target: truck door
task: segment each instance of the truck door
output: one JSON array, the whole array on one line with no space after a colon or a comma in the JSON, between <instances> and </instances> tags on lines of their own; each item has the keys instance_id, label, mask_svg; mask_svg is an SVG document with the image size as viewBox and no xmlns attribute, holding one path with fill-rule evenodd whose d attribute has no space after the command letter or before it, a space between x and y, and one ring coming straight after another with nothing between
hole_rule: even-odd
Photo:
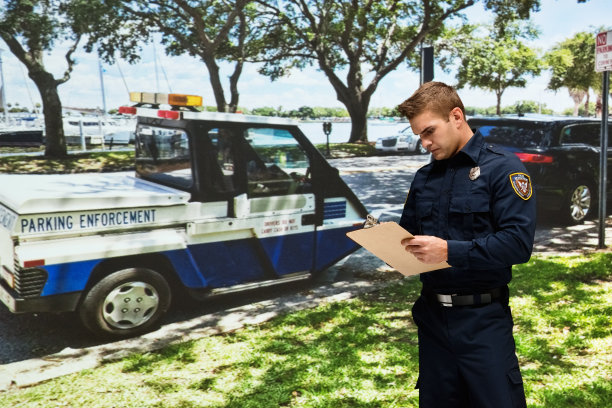
<instances>
[{"instance_id":1,"label":"truck door","mask_svg":"<svg viewBox=\"0 0 612 408\"><path fill-rule=\"evenodd\" d=\"M209 162L202 171L203 184L212 186L214 195L224 195L228 201L228 218L232 219L232 228L237 239L232 242L227 242L223 251L232 251L230 264L235 264L235 272L228 271L228 267L223 268L226 280L227 274L240 275L243 280L269 279L312 271L315 235L314 215L315 211L315 197L312 189L309 158L288 130L270 127L227 124L205 130L212 146L201 145L202 154L208 154Z\"/></svg>"}]
</instances>

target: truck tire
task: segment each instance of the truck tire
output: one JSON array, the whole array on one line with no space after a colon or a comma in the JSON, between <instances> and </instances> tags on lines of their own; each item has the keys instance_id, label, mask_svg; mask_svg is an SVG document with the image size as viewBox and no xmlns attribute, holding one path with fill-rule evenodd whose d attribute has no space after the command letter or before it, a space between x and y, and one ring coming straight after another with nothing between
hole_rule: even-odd
<instances>
[{"instance_id":1,"label":"truck tire","mask_svg":"<svg viewBox=\"0 0 612 408\"><path fill-rule=\"evenodd\" d=\"M168 283L164 277L154 270L143 268L129 268L114 272L97 282L86 294L78 310L79 317L85 327L97 336L106 337L128 337L144 333L152 329L168 309L171 301L171 292Z\"/></svg>"}]
</instances>

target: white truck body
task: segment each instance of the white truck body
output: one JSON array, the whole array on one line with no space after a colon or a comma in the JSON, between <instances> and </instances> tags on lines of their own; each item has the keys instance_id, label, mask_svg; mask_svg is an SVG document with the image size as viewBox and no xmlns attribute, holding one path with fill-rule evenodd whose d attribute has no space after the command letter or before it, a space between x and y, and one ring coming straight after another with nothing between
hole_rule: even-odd
<instances>
[{"instance_id":1,"label":"white truck body","mask_svg":"<svg viewBox=\"0 0 612 408\"><path fill-rule=\"evenodd\" d=\"M52 312L77 311L86 327L99 335L128 336L151 330L169 306L171 297L179 290L196 296L258 284L267 284L308 277L336 262L358 247L344 235L362 224L366 214L365 208L294 123L283 120L267 120L241 115L182 112L171 119L159 119L159 108L139 108L136 136L136 172L41 175L0 174L0 300L13 312Z\"/></svg>"}]
</instances>

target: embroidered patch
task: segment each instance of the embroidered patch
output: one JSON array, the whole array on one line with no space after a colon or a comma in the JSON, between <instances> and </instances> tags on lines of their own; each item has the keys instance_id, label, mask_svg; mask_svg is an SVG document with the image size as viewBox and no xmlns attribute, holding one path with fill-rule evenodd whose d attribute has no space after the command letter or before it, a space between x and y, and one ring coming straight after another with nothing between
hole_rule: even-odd
<instances>
[{"instance_id":1,"label":"embroidered patch","mask_svg":"<svg viewBox=\"0 0 612 408\"><path fill-rule=\"evenodd\" d=\"M530 178L527 174L523 173L512 173L509 177L512 186L517 195L524 200L528 200L532 195L532 187L531 183Z\"/></svg>"}]
</instances>

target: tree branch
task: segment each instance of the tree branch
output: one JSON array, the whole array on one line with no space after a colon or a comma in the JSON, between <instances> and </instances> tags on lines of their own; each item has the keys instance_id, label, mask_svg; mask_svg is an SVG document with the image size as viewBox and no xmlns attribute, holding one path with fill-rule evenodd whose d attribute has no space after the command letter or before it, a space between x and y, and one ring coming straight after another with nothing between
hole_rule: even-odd
<instances>
[{"instance_id":1,"label":"tree branch","mask_svg":"<svg viewBox=\"0 0 612 408\"><path fill-rule=\"evenodd\" d=\"M72 58L72 54L73 54L77 48L81 38L81 34L77 34L75 41L71 47L68 50L65 56L66 61L68 66L64 73L63 77L56 79L56 85L63 84L69 80L75 64L77 62Z\"/></svg>"}]
</instances>

